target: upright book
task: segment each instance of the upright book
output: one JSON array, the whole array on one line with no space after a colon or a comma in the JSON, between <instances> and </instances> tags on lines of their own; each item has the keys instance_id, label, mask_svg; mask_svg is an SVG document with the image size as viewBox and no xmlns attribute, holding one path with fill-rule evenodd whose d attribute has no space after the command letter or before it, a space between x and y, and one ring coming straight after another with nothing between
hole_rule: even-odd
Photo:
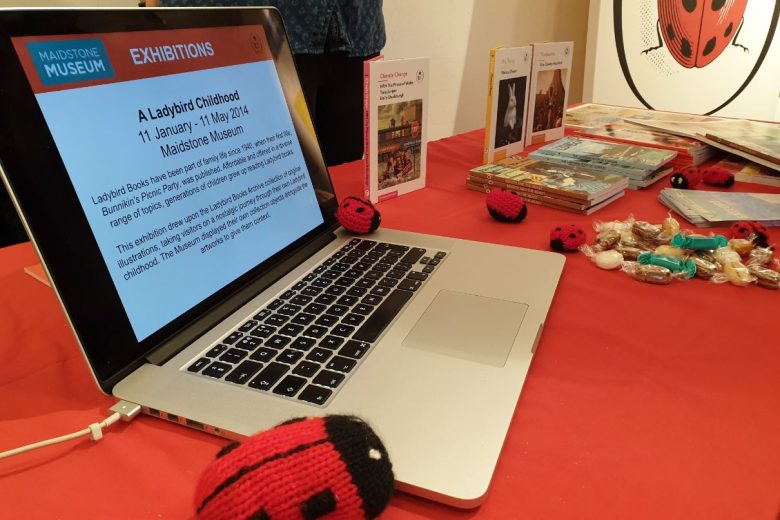
<instances>
[{"instance_id":1,"label":"upright book","mask_svg":"<svg viewBox=\"0 0 780 520\"><path fill-rule=\"evenodd\" d=\"M364 62L364 119L365 171L364 180L365 196L373 203L425 187L426 174L427 108L429 59L425 58L386 60L380 57Z\"/></svg>"},{"instance_id":2,"label":"upright book","mask_svg":"<svg viewBox=\"0 0 780 520\"><path fill-rule=\"evenodd\" d=\"M574 42L551 43L533 44L533 51L528 114L528 129L525 143L530 144L545 142L561 138L564 134L564 125L571 72Z\"/></svg>"},{"instance_id":3,"label":"upright book","mask_svg":"<svg viewBox=\"0 0 780 520\"><path fill-rule=\"evenodd\" d=\"M498 47L491 49L490 54L486 121L485 132L485 147L483 157L483 163L490 163L521 152L525 146L526 118L528 103L528 83L531 66L532 47Z\"/></svg>"}]
</instances>

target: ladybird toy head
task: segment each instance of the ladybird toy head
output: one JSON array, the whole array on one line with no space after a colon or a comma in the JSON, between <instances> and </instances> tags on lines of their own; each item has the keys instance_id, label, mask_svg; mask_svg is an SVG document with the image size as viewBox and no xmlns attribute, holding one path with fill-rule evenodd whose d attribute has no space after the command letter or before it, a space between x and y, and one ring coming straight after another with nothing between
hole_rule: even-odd
<instances>
[{"instance_id":1,"label":"ladybird toy head","mask_svg":"<svg viewBox=\"0 0 780 520\"><path fill-rule=\"evenodd\" d=\"M726 187L730 187L734 185L735 181L734 174L725 168L719 167L709 167L702 170L702 178L704 183L710 185Z\"/></svg>"},{"instance_id":2,"label":"ladybird toy head","mask_svg":"<svg viewBox=\"0 0 780 520\"><path fill-rule=\"evenodd\" d=\"M494 189L487 195L486 202L487 210L492 217L500 222L515 223L521 222L527 216L527 208L523 199L519 194L513 191L505 189Z\"/></svg>"},{"instance_id":3,"label":"ladybird toy head","mask_svg":"<svg viewBox=\"0 0 780 520\"><path fill-rule=\"evenodd\" d=\"M375 231L379 226L381 222L381 215L369 201L357 197L351 196L343 199L337 210L336 215L337 219L342 226L349 231L358 234L365 234Z\"/></svg>"},{"instance_id":4,"label":"ladybird toy head","mask_svg":"<svg viewBox=\"0 0 780 520\"><path fill-rule=\"evenodd\" d=\"M387 452L374 431L363 421L354 416L333 416L292 420L248 438L242 443L235 442L222 449L215 460L206 468L197 485L194 504L198 518L204 520L262 519L266 520L336 518L351 520L374 519L383 511L392 496L394 477Z\"/></svg>"},{"instance_id":5,"label":"ladybird toy head","mask_svg":"<svg viewBox=\"0 0 780 520\"><path fill-rule=\"evenodd\" d=\"M587 239L586 233L579 226L572 224L567 225L560 225L553 229L550 234L550 248L556 251L561 252L577 251L579 247L585 243Z\"/></svg>"},{"instance_id":6,"label":"ladybird toy head","mask_svg":"<svg viewBox=\"0 0 780 520\"><path fill-rule=\"evenodd\" d=\"M691 166L692 167L687 167L672 174L670 180L672 187L682 189L693 189L702 181L702 175L699 168Z\"/></svg>"}]
</instances>

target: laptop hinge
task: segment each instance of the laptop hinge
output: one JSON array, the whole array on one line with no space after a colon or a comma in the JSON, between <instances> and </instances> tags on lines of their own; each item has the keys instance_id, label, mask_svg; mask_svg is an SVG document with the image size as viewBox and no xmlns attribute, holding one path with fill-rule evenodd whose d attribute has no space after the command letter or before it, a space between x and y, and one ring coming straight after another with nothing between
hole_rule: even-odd
<instances>
[{"instance_id":1,"label":"laptop hinge","mask_svg":"<svg viewBox=\"0 0 780 520\"><path fill-rule=\"evenodd\" d=\"M253 281L237 291L232 295L213 307L199 319L194 320L194 324L180 331L163 343L146 357L147 362L157 365L162 365L216 325L244 304L277 281L335 239L336 235L331 230L318 235L289 256L286 260L271 268L260 275Z\"/></svg>"}]
</instances>

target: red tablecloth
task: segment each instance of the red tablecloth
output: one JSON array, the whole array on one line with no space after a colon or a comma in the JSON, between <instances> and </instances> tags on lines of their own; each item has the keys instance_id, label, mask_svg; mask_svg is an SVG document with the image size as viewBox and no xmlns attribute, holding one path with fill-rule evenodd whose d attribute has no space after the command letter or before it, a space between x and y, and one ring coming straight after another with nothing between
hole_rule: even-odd
<instances>
[{"instance_id":1,"label":"red tablecloth","mask_svg":"<svg viewBox=\"0 0 780 520\"><path fill-rule=\"evenodd\" d=\"M382 518L478 518L755 519L777 520L780 505L780 292L753 286L742 288L693 280L660 287L637 282L622 273L598 270L582 253L570 254L486 501L478 510L462 511L398 493ZM0 518L185 518L193 516L191 502L197 476L226 441L145 416L128 423L117 423L98 444L88 440L74 441L0 461ZM0 451L77 430L103 418L114 400L98 392L51 290L21 271L36 260L30 244L0 249ZM590 230L594 220L636 218L659 223L668 211L655 199L664 182L645 191L633 192L591 216L580 216L532 205L522 225L499 224L485 210L484 195L465 189L465 171L481 162L481 130L429 144L428 188L378 205L386 227L548 250L549 231L559 223L576 223ZM361 194L362 166L356 162L331 170L340 196ZM762 192L778 191L758 185L737 183L736 190Z\"/></svg>"}]
</instances>

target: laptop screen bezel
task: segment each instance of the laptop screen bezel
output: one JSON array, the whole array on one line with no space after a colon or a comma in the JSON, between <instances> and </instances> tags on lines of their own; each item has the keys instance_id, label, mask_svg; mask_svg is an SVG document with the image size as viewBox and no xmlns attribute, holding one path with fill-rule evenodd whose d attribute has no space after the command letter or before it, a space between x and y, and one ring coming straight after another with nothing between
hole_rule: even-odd
<instances>
[{"instance_id":1,"label":"laptop screen bezel","mask_svg":"<svg viewBox=\"0 0 780 520\"><path fill-rule=\"evenodd\" d=\"M0 59L4 64L4 77L0 82L0 96L4 101L0 110L0 166L6 184L41 257L62 305L99 386L106 394L120 380L143 363L158 350L178 351L302 261L309 249L318 248L333 237L332 232L338 225L335 218L337 203L333 187L313 128L299 117L293 121L320 207L323 223L141 341L137 340L48 127L11 42L12 37L85 34L256 25L264 27L288 106L302 91L282 20L276 8L262 8L0 10Z\"/></svg>"}]
</instances>

